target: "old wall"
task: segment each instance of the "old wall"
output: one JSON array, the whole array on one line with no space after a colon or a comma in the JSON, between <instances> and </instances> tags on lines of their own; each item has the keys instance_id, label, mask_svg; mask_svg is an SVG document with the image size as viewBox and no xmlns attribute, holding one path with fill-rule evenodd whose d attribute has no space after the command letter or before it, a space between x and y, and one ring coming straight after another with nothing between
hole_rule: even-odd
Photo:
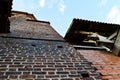
<instances>
[{"instance_id":1,"label":"old wall","mask_svg":"<svg viewBox=\"0 0 120 80\"><path fill-rule=\"evenodd\" d=\"M120 29L119 32L114 46L113 51L114 54L120 56Z\"/></svg>"}]
</instances>

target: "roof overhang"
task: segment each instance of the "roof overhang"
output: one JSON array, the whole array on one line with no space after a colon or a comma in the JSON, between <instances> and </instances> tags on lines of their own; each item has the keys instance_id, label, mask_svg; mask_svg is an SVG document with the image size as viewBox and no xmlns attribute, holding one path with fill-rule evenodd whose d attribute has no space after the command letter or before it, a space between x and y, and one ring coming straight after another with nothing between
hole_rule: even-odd
<instances>
[{"instance_id":1,"label":"roof overhang","mask_svg":"<svg viewBox=\"0 0 120 80\"><path fill-rule=\"evenodd\" d=\"M73 20L64 38L69 42L73 43L77 43L77 44L81 42L82 42L83 39L89 34L91 33L89 32L93 32L102 33L107 36L110 36L107 34L114 33L119 27L120 29L120 25L116 24L105 23L93 21L84 20L80 19L73 19ZM82 34L83 33L85 34Z\"/></svg>"}]
</instances>

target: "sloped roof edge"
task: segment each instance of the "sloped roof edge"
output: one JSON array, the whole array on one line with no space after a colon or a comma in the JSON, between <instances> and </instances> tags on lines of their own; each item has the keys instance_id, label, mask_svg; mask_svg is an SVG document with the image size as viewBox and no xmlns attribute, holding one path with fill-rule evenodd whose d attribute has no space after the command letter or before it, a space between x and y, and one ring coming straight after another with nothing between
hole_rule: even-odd
<instances>
[{"instance_id":1,"label":"sloped roof edge","mask_svg":"<svg viewBox=\"0 0 120 80\"><path fill-rule=\"evenodd\" d=\"M16 13L27 14L25 15L30 15L36 20L37 20L35 16L33 14L26 12L14 10L12 10L12 12Z\"/></svg>"},{"instance_id":2,"label":"sloped roof edge","mask_svg":"<svg viewBox=\"0 0 120 80\"><path fill-rule=\"evenodd\" d=\"M113 25L120 26L120 24L111 23L98 21L90 20L77 18L74 18L73 21L79 20L80 21L90 22L94 23L103 24Z\"/></svg>"}]
</instances>

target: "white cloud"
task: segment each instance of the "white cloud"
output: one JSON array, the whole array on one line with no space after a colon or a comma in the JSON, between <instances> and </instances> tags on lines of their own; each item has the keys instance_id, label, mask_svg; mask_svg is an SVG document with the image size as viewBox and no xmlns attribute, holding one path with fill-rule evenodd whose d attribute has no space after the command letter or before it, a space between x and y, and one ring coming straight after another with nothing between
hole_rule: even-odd
<instances>
[{"instance_id":1,"label":"white cloud","mask_svg":"<svg viewBox=\"0 0 120 80\"><path fill-rule=\"evenodd\" d=\"M51 9L54 8L58 9L60 12L61 13L63 14L65 10L66 6L64 0L50 0L46 2L46 6Z\"/></svg>"},{"instance_id":2,"label":"white cloud","mask_svg":"<svg viewBox=\"0 0 120 80\"><path fill-rule=\"evenodd\" d=\"M108 22L120 24L120 7L115 6L113 7L112 8L108 14L107 17Z\"/></svg>"},{"instance_id":3,"label":"white cloud","mask_svg":"<svg viewBox=\"0 0 120 80\"><path fill-rule=\"evenodd\" d=\"M103 7L104 6L107 4L108 0L100 0L99 6Z\"/></svg>"},{"instance_id":4,"label":"white cloud","mask_svg":"<svg viewBox=\"0 0 120 80\"><path fill-rule=\"evenodd\" d=\"M60 4L60 7L59 8L61 13L64 13L66 6L64 2L64 0L61 0L59 4Z\"/></svg>"},{"instance_id":5,"label":"white cloud","mask_svg":"<svg viewBox=\"0 0 120 80\"><path fill-rule=\"evenodd\" d=\"M44 7L45 5L45 0L40 0L40 7Z\"/></svg>"}]
</instances>

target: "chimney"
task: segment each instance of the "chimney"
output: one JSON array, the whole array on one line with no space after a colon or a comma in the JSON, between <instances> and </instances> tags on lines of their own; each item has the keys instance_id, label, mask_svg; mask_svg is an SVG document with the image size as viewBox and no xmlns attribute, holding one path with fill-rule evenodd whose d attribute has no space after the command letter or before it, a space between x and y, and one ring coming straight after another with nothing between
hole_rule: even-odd
<instances>
[{"instance_id":1,"label":"chimney","mask_svg":"<svg viewBox=\"0 0 120 80\"><path fill-rule=\"evenodd\" d=\"M11 15L12 3L13 0L0 0L0 33L9 33L10 31L10 22L8 17L12 16Z\"/></svg>"}]
</instances>

